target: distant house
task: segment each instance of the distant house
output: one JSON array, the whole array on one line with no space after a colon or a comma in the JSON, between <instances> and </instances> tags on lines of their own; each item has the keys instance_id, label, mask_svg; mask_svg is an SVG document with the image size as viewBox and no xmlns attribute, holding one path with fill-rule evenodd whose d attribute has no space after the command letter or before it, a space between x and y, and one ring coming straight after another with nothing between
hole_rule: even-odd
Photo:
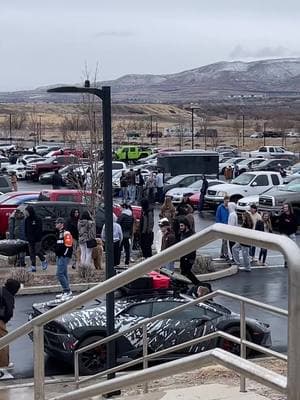
<instances>
[{"instance_id":1,"label":"distant house","mask_svg":"<svg viewBox=\"0 0 300 400\"><path fill-rule=\"evenodd\" d=\"M199 131L197 131L195 136L198 137L218 137L218 133L217 129L202 129Z\"/></svg>"}]
</instances>

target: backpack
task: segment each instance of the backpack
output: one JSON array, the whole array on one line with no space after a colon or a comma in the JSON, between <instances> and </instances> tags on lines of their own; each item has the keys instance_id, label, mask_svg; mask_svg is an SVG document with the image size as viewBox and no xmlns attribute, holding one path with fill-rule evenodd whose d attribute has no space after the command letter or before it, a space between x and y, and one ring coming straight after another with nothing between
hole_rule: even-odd
<instances>
[{"instance_id":1,"label":"backpack","mask_svg":"<svg viewBox=\"0 0 300 400\"><path fill-rule=\"evenodd\" d=\"M64 234L64 246L68 248L72 247L73 245L73 239L72 235L69 231L65 231Z\"/></svg>"}]
</instances>

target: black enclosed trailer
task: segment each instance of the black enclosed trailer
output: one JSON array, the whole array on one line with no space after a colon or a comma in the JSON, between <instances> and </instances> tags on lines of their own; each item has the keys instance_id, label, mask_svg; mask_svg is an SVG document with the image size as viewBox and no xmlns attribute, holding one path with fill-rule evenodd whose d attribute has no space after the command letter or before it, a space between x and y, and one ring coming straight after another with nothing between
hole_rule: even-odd
<instances>
[{"instance_id":1,"label":"black enclosed trailer","mask_svg":"<svg viewBox=\"0 0 300 400\"><path fill-rule=\"evenodd\" d=\"M164 152L159 154L157 160L157 167L163 171L165 175L165 177L174 176L185 174L191 174L195 173L204 174L208 176L217 176L219 169L219 153L212 151L199 150L195 151L168 152Z\"/></svg>"}]
</instances>

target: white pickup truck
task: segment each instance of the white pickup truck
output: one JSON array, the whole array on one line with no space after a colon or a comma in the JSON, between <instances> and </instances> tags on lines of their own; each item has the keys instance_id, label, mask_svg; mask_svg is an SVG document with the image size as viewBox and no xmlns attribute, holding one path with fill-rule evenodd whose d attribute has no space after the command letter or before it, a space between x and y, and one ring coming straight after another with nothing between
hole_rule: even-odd
<instances>
[{"instance_id":1,"label":"white pickup truck","mask_svg":"<svg viewBox=\"0 0 300 400\"><path fill-rule=\"evenodd\" d=\"M280 174L276 172L260 171L258 172L247 172L242 174L236 178L230 183L227 183L219 185L215 185L208 188L207 194L205 197L205 202L210 208L214 208L221 203L222 203L225 195L229 196L231 201L236 202L243 197L247 196L258 195L264 192L269 188L283 184L283 180Z\"/></svg>"},{"instance_id":2,"label":"white pickup truck","mask_svg":"<svg viewBox=\"0 0 300 400\"><path fill-rule=\"evenodd\" d=\"M263 146L258 149L258 150L250 152L250 157L255 158L261 157L264 158L294 158L295 156L294 152L287 151L284 147L280 146Z\"/></svg>"}]
</instances>

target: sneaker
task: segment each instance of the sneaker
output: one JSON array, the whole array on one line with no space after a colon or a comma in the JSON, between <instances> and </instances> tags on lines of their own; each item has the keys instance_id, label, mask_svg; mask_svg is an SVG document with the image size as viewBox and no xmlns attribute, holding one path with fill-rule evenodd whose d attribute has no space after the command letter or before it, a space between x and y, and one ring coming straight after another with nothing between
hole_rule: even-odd
<instances>
[{"instance_id":1,"label":"sneaker","mask_svg":"<svg viewBox=\"0 0 300 400\"><path fill-rule=\"evenodd\" d=\"M63 293L63 294L61 298L61 300L66 300L71 298L72 296L72 292L70 291L68 292Z\"/></svg>"},{"instance_id":2,"label":"sneaker","mask_svg":"<svg viewBox=\"0 0 300 400\"><path fill-rule=\"evenodd\" d=\"M61 299L63 297L64 293L59 293L61 294L56 295L56 299Z\"/></svg>"},{"instance_id":3,"label":"sneaker","mask_svg":"<svg viewBox=\"0 0 300 400\"><path fill-rule=\"evenodd\" d=\"M42 261L42 270L44 270L44 271L48 269L48 264L47 260L43 260L45 261Z\"/></svg>"}]
</instances>

